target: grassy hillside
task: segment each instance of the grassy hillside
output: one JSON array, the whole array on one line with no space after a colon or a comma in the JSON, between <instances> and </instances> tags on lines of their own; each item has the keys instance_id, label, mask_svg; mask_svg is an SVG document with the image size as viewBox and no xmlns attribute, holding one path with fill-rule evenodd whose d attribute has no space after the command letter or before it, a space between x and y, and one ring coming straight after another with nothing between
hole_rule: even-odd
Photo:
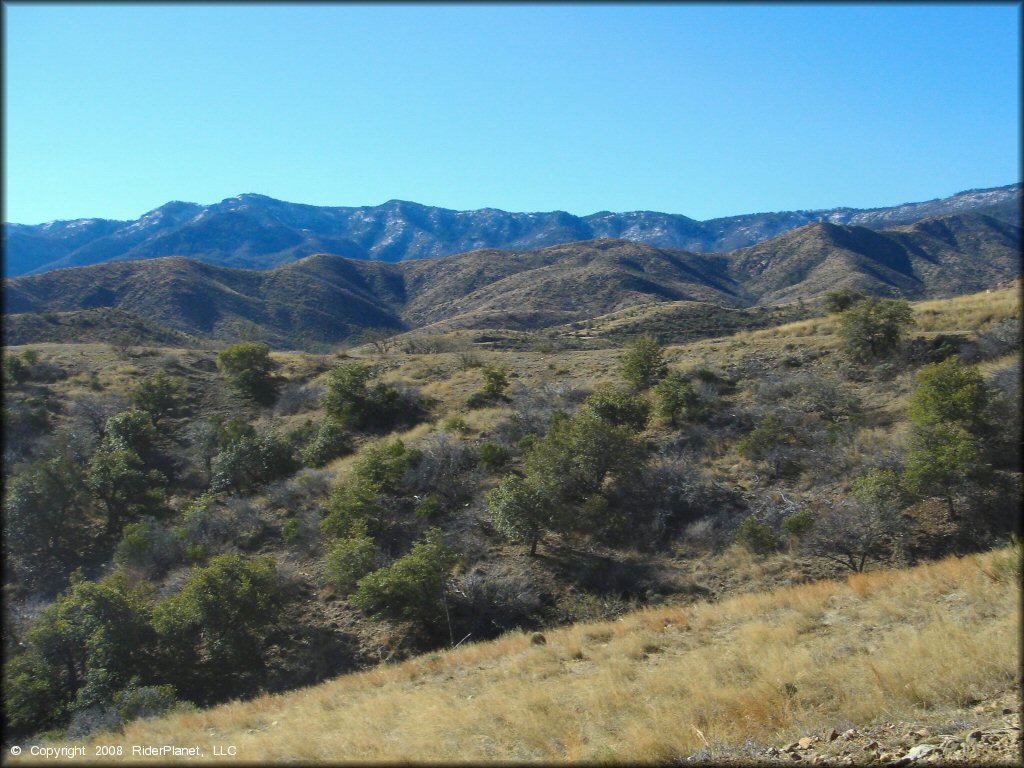
<instances>
[{"instance_id":1,"label":"grassy hillside","mask_svg":"<svg viewBox=\"0 0 1024 768\"><path fill-rule=\"evenodd\" d=\"M969 727L972 704L1016 688L1020 661L1020 550L1001 549L982 555L954 557L902 571L880 571L682 607L662 606L628 614L613 622L584 623L546 632L540 646L529 633L514 633L489 643L473 644L342 677L311 689L128 725L123 732L85 741L88 755L98 746L151 744L201 745L209 761L213 745L235 745L234 760L246 762L481 761L500 760L666 762L699 753L712 760L757 753L807 734L886 720L910 720L942 730Z\"/></svg>"},{"instance_id":2,"label":"grassy hillside","mask_svg":"<svg viewBox=\"0 0 1024 768\"><path fill-rule=\"evenodd\" d=\"M422 673L441 661L425 656L468 638L456 653L524 653L494 684L491 703L528 679L513 721L529 735L532 706L552 721L559 707L596 713L559 745L526 737L520 753L506 740L467 746L457 731L449 738L468 754L501 757L676 756L732 742L739 704L719 703L707 680L753 709L749 738L770 741L813 719L811 710L854 721L882 700L861 682L850 683L865 704L824 695L841 689L816 638L839 627L874 654L904 631L890 626L843 596L876 571L919 564L951 554L972 555L1005 544L1017 521L1019 490L1020 293L1017 285L990 292L914 303L902 341L877 359L853 358L843 341L841 315L808 316L801 304L742 310L684 301L642 305L540 331L423 329L323 354L272 350L266 362L274 397L252 400L218 364L219 346L60 342L7 347L4 356L5 537L22 543L9 551L3 580L7 706L20 743L43 730L69 739L189 702L204 708L234 697L265 703L264 697L416 656ZM940 415L945 442L959 440L966 458L929 485L910 483L935 420L916 403L925 376L944 372L960 376L971 418ZM647 715L657 721L671 705L690 718L709 743L613 717L598 691L610 686L631 718L642 699L624 701L634 684L664 692L676 685ZM317 256L298 265L318 280L402 296L396 272L364 272L347 262ZM799 585L812 597L821 579L828 622L791 625L767 596L745 604L739 597ZM110 622L63 621L61 611L90 616L97 593L122 604L135 638L77 636L75 627L110 628ZM769 627L696 635L697 617L735 598ZM644 330L658 331L665 370L659 384L634 383L622 361L652 341L635 339ZM785 659L741 659L742 649L777 635L810 653ZM525 489L521 510L543 512L536 537L523 522L509 524L501 505ZM691 634L648 634L642 616L688 618ZM606 640L587 640L570 628L629 615ZM423 737L418 714L391 720L405 745ZM739 650L719 662L700 655L726 634ZM893 609L914 627L937 601L920 595L920 607ZM693 650L688 666L662 679L647 672ZM613 264L623 253L581 254L579 268ZM835 674L860 680L846 664L863 656L837 658ZM933 664L941 680L947 666L921 653L909 664ZM168 377L175 391L167 404L153 401ZM568 670L594 693L568 692ZM548 634L546 647L525 647L533 630ZM860 567L842 552L847 540L859 547ZM449 667L453 681L484 670ZM620 268L661 268L669 257ZM879 534L856 527L862 519L883 526ZM735 689L749 684L766 705ZM964 574L963 595L981 589ZM831 598L845 606L841 616L829 614ZM991 689L991 676L969 679ZM904 693L890 691L897 712Z\"/></svg>"}]
</instances>

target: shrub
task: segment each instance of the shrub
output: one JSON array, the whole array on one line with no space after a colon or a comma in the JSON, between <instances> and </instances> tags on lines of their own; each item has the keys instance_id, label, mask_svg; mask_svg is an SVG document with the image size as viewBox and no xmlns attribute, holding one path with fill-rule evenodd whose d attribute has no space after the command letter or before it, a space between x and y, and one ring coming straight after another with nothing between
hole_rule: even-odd
<instances>
[{"instance_id":1,"label":"shrub","mask_svg":"<svg viewBox=\"0 0 1024 768\"><path fill-rule=\"evenodd\" d=\"M346 596L352 593L360 579L380 566L380 555L372 539L367 535L365 525L357 525L347 537L338 540L327 553L325 575L327 582L341 594Z\"/></svg>"},{"instance_id":2,"label":"shrub","mask_svg":"<svg viewBox=\"0 0 1024 768\"><path fill-rule=\"evenodd\" d=\"M777 537L770 527L758 521L752 517L746 517L739 526L736 533L736 541L755 554L767 554L777 549L778 545Z\"/></svg>"},{"instance_id":3,"label":"shrub","mask_svg":"<svg viewBox=\"0 0 1024 768\"><path fill-rule=\"evenodd\" d=\"M487 364L482 367L481 372L483 379L483 384L480 390L480 394L492 401L507 400L506 391L508 389L511 370L507 364L493 365Z\"/></svg>"},{"instance_id":4,"label":"shrub","mask_svg":"<svg viewBox=\"0 0 1024 768\"><path fill-rule=\"evenodd\" d=\"M505 465L512 456L508 448L500 444L492 442L483 442L478 449L478 456L480 464L486 469L493 471Z\"/></svg>"},{"instance_id":5,"label":"shrub","mask_svg":"<svg viewBox=\"0 0 1024 768\"><path fill-rule=\"evenodd\" d=\"M289 474L297 468L290 442L272 432L252 437L243 437L230 444L214 457L211 467L211 488L216 491L230 491L240 494L248 493L278 478Z\"/></svg>"},{"instance_id":6,"label":"shrub","mask_svg":"<svg viewBox=\"0 0 1024 768\"><path fill-rule=\"evenodd\" d=\"M705 410L703 402L691 383L678 374L672 374L658 382L654 389L656 401L655 412L658 417L668 420L671 425L675 426L681 421L693 421L701 418Z\"/></svg>"},{"instance_id":7,"label":"shrub","mask_svg":"<svg viewBox=\"0 0 1024 768\"><path fill-rule=\"evenodd\" d=\"M165 599L154 610L153 621L168 670L185 697L200 703L227 694L235 694L244 689L246 680L261 671L265 640L282 604L274 561L270 556L246 560L237 555L222 555L212 559L207 567L196 568L189 576L181 592Z\"/></svg>"},{"instance_id":8,"label":"shrub","mask_svg":"<svg viewBox=\"0 0 1024 768\"><path fill-rule=\"evenodd\" d=\"M379 383L371 387L368 382L375 376L375 369L362 363L354 362L341 365L328 373L327 388L321 401L328 415L344 425L352 428L386 430L403 423L414 423L422 416L423 405L418 398L406 396L390 385Z\"/></svg>"},{"instance_id":9,"label":"shrub","mask_svg":"<svg viewBox=\"0 0 1024 768\"><path fill-rule=\"evenodd\" d=\"M340 423L329 419L322 422L314 437L301 452L302 461L309 467L321 467L330 461L351 451L351 443L348 433Z\"/></svg>"},{"instance_id":10,"label":"shrub","mask_svg":"<svg viewBox=\"0 0 1024 768\"><path fill-rule=\"evenodd\" d=\"M113 703L121 720L125 722L141 718L156 717L167 713L179 707L175 688L171 685L132 685L127 688L115 693L113 697Z\"/></svg>"},{"instance_id":11,"label":"shrub","mask_svg":"<svg viewBox=\"0 0 1024 768\"><path fill-rule=\"evenodd\" d=\"M905 328L913 325L913 316L908 303L900 299L884 299L866 298L853 304L840 315L839 332L847 353L853 360L862 362L867 360L885 357L896 349Z\"/></svg>"},{"instance_id":12,"label":"shrub","mask_svg":"<svg viewBox=\"0 0 1024 768\"><path fill-rule=\"evenodd\" d=\"M162 418L172 413L177 406L180 393L184 386L182 380L169 377L161 371L141 381L132 392L129 398L132 403L141 411L148 414L153 424L157 425Z\"/></svg>"},{"instance_id":13,"label":"shrub","mask_svg":"<svg viewBox=\"0 0 1024 768\"><path fill-rule=\"evenodd\" d=\"M509 538L523 540L530 546L530 555L535 557L537 545L545 530L553 526L553 510L550 501L542 491L516 475L506 475L498 485L487 494L487 504L496 530Z\"/></svg>"},{"instance_id":14,"label":"shrub","mask_svg":"<svg viewBox=\"0 0 1024 768\"><path fill-rule=\"evenodd\" d=\"M352 598L354 603L363 610L378 618L413 621L428 626L435 624L442 614L447 578L456 559L454 555L444 544L439 530L431 529L423 539L414 544L411 551L390 566L373 571L360 579Z\"/></svg>"},{"instance_id":15,"label":"shrub","mask_svg":"<svg viewBox=\"0 0 1024 768\"><path fill-rule=\"evenodd\" d=\"M272 375L272 362L269 356L269 347L266 343L244 342L229 346L218 354L217 363L218 367L227 377L232 386L247 397L262 405L270 405L276 397L275 383Z\"/></svg>"},{"instance_id":16,"label":"shrub","mask_svg":"<svg viewBox=\"0 0 1024 768\"><path fill-rule=\"evenodd\" d=\"M803 538L814 526L814 519L812 513L807 509L801 509L790 514L784 518L781 527L784 534L789 537L797 539Z\"/></svg>"},{"instance_id":17,"label":"shrub","mask_svg":"<svg viewBox=\"0 0 1024 768\"><path fill-rule=\"evenodd\" d=\"M865 294L847 287L842 287L827 294L824 301L825 310L831 313L835 313L842 312L848 309L856 303L867 298Z\"/></svg>"},{"instance_id":18,"label":"shrub","mask_svg":"<svg viewBox=\"0 0 1024 768\"><path fill-rule=\"evenodd\" d=\"M414 511L417 517L428 520L438 517L444 510L441 499L436 495L431 494L422 499L416 506Z\"/></svg>"},{"instance_id":19,"label":"shrub","mask_svg":"<svg viewBox=\"0 0 1024 768\"><path fill-rule=\"evenodd\" d=\"M623 378L637 389L645 389L664 376L668 370L663 358L663 347L651 334L644 334L628 342L620 358L620 368Z\"/></svg>"},{"instance_id":20,"label":"shrub","mask_svg":"<svg viewBox=\"0 0 1024 768\"><path fill-rule=\"evenodd\" d=\"M115 563L138 570L148 577L152 577L161 574L181 559L180 540L164 528L153 517L147 517L140 521L126 525L114 555Z\"/></svg>"},{"instance_id":21,"label":"shrub","mask_svg":"<svg viewBox=\"0 0 1024 768\"><path fill-rule=\"evenodd\" d=\"M985 413L988 406L988 393L977 367L963 364L954 356L943 361L923 367L917 374L915 388L910 401L909 414L914 425L922 428L936 423L959 424L973 434L978 434L986 428Z\"/></svg>"},{"instance_id":22,"label":"shrub","mask_svg":"<svg viewBox=\"0 0 1024 768\"><path fill-rule=\"evenodd\" d=\"M646 399L640 396L622 391L611 385L606 385L598 388L584 400L582 407L589 409L604 421L612 425L626 427L634 431L639 431L645 428L650 410L650 405Z\"/></svg>"}]
</instances>

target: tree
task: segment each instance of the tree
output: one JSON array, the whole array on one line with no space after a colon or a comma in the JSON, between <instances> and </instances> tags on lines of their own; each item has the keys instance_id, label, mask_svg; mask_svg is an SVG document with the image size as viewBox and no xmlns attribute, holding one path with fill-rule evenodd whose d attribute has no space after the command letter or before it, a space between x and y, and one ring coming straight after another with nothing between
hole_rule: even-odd
<instances>
[{"instance_id":1,"label":"tree","mask_svg":"<svg viewBox=\"0 0 1024 768\"><path fill-rule=\"evenodd\" d=\"M243 342L227 347L218 354L217 365L228 378L230 383L244 395L262 405L272 404L276 396L275 383L272 374L273 364L269 356L269 346L261 342Z\"/></svg>"},{"instance_id":2,"label":"tree","mask_svg":"<svg viewBox=\"0 0 1024 768\"><path fill-rule=\"evenodd\" d=\"M911 397L909 412L913 425L918 428L925 428L938 423L958 424L973 435L979 435L988 428L985 415L988 407L988 393L977 366L965 365L953 356L941 362L925 366L917 373L915 389Z\"/></svg>"},{"instance_id":3,"label":"tree","mask_svg":"<svg viewBox=\"0 0 1024 768\"><path fill-rule=\"evenodd\" d=\"M268 556L246 560L238 555L221 555L211 559L208 566L193 569L180 593L165 599L154 608L153 619L165 665L165 676L188 698L198 702L209 701L225 693L238 693L262 669L265 642L283 604L274 560Z\"/></svg>"},{"instance_id":4,"label":"tree","mask_svg":"<svg viewBox=\"0 0 1024 768\"><path fill-rule=\"evenodd\" d=\"M365 522L354 525L347 537L339 539L327 554L325 573L326 580L342 594L347 596L355 590L358 582L362 577L379 567L380 554L372 539L367 533Z\"/></svg>"},{"instance_id":5,"label":"tree","mask_svg":"<svg viewBox=\"0 0 1024 768\"><path fill-rule=\"evenodd\" d=\"M737 530L736 541L755 554L767 554L778 548L778 539L770 527L751 516L744 519Z\"/></svg>"},{"instance_id":6,"label":"tree","mask_svg":"<svg viewBox=\"0 0 1024 768\"><path fill-rule=\"evenodd\" d=\"M414 421L419 416L420 404L402 396L398 389L380 382L371 387L368 382L376 375L376 370L362 363L354 362L341 365L327 374L327 389L321 401L328 416L348 427L358 429L387 429L400 422Z\"/></svg>"},{"instance_id":7,"label":"tree","mask_svg":"<svg viewBox=\"0 0 1024 768\"><path fill-rule=\"evenodd\" d=\"M598 386L584 401L582 407L591 411L609 425L626 427L634 432L645 429L650 411L650 403L642 396L625 392L610 384Z\"/></svg>"},{"instance_id":8,"label":"tree","mask_svg":"<svg viewBox=\"0 0 1024 768\"><path fill-rule=\"evenodd\" d=\"M901 338L904 329L913 324L913 316L909 305L905 300L866 298L853 304L839 315L839 334L843 340L846 351L853 359L861 362L885 357L895 350Z\"/></svg>"},{"instance_id":9,"label":"tree","mask_svg":"<svg viewBox=\"0 0 1024 768\"><path fill-rule=\"evenodd\" d=\"M531 557L536 555L536 548L544 532L552 526L553 509L549 499L537 488L515 475L510 474L505 476L494 489L487 494L487 503L495 528L508 538L524 540L530 547L529 553Z\"/></svg>"},{"instance_id":10,"label":"tree","mask_svg":"<svg viewBox=\"0 0 1024 768\"><path fill-rule=\"evenodd\" d=\"M174 411L177 406L179 395L183 387L183 381L169 377L161 371L142 380L131 393L130 400L142 411L148 414L154 425L158 425L160 420Z\"/></svg>"},{"instance_id":11,"label":"tree","mask_svg":"<svg viewBox=\"0 0 1024 768\"><path fill-rule=\"evenodd\" d=\"M974 473L981 469L982 451L978 440L960 425L941 422L915 429L911 441L911 449L906 456L903 474L903 485L911 493L918 496L938 496L944 498L951 518L956 518L954 499L957 489L963 486Z\"/></svg>"},{"instance_id":12,"label":"tree","mask_svg":"<svg viewBox=\"0 0 1024 768\"><path fill-rule=\"evenodd\" d=\"M110 701L116 691L126 686L132 676L149 674L154 637L149 624L150 611L147 584L131 585L122 572L116 572L99 583L75 578L70 588L33 621L26 635L26 652L11 662L5 671L5 709L9 723L27 732L63 722L71 709L82 709Z\"/></svg>"},{"instance_id":13,"label":"tree","mask_svg":"<svg viewBox=\"0 0 1024 768\"><path fill-rule=\"evenodd\" d=\"M824 301L825 310L831 313L843 312L856 303L867 298L863 293L847 287L842 287L827 294Z\"/></svg>"},{"instance_id":14,"label":"tree","mask_svg":"<svg viewBox=\"0 0 1024 768\"><path fill-rule=\"evenodd\" d=\"M638 390L646 389L666 374L667 366L663 359L663 347L651 334L643 334L630 341L626 346L620 358L620 368L623 378Z\"/></svg>"},{"instance_id":15,"label":"tree","mask_svg":"<svg viewBox=\"0 0 1024 768\"><path fill-rule=\"evenodd\" d=\"M351 451L351 444L350 437L346 429L339 423L331 419L327 419L322 422L311 440L303 449L301 453L301 458L306 465L312 467L321 467L330 461Z\"/></svg>"},{"instance_id":16,"label":"tree","mask_svg":"<svg viewBox=\"0 0 1024 768\"><path fill-rule=\"evenodd\" d=\"M140 456L144 456L150 452L157 435L153 422L148 413L138 409L130 409L116 414L107 419L104 430L104 440L108 445L117 444L132 451Z\"/></svg>"},{"instance_id":17,"label":"tree","mask_svg":"<svg viewBox=\"0 0 1024 768\"><path fill-rule=\"evenodd\" d=\"M252 436L240 437L229 444L216 455L211 464L211 487L216 491L228 490L240 494L248 493L263 485L293 472L297 467L290 442L274 433L265 433Z\"/></svg>"},{"instance_id":18,"label":"tree","mask_svg":"<svg viewBox=\"0 0 1024 768\"><path fill-rule=\"evenodd\" d=\"M705 410L704 403L690 382L678 374L674 373L658 382L654 389L656 400L655 413L660 417L668 420L674 428L679 421L686 420L691 421L699 419Z\"/></svg>"},{"instance_id":19,"label":"tree","mask_svg":"<svg viewBox=\"0 0 1024 768\"><path fill-rule=\"evenodd\" d=\"M360 579L351 600L359 607L377 618L411 621L427 627L437 624L443 611L447 579L457 558L444 544L440 531L436 528L428 531L424 538L414 544L410 552L387 567L373 571Z\"/></svg>"},{"instance_id":20,"label":"tree","mask_svg":"<svg viewBox=\"0 0 1024 768\"><path fill-rule=\"evenodd\" d=\"M492 400L502 400L506 399L505 393L509 385L509 378L512 371L507 364L493 365L488 364L481 367L481 372L483 379L483 385L480 391L484 396Z\"/></svg>"},{"instance_id":21,"label":"tree","mask_svg":"<svg viewBox=\"0 0 1024 768\"><path fill-rule=\"evenodd\" d=\"M152 509L163 500L163 486L167 480L158 470L148 470L139 455L121 440L107 436L93 455L89 463L84 484L105 507L107 515L106 532L108 536L115 537L119 535L124 524L138 514Z\"/></svg>"}]
</instances>

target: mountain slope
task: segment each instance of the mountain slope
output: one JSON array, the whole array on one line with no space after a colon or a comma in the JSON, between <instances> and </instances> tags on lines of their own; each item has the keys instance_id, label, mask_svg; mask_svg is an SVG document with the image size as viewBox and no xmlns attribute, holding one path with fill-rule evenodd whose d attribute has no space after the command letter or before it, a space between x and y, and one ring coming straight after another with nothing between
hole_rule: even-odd
<instances>
[{"instance_id":1,"label":"mountain slope","mask_svg":"<svg viewBox=\"0 0 1024 768\"><path fill-rule=\"evenodd\" d=\"M1020 202L1020 183L986 190L971 190L928 202L866 210L839 208L830 210L748 214L700 222L681 215L643 211L624 213L599 212L582 218L560 211L541 213L511 213L495 209L457 211L394 200L378 206L324 207L289 203L248 193L207 206L173 201L148 213L133 223L93 219L35 225L4 224L5 275L13 276L118 260L134 260L181 255L224 266L265 269L318 253L392 262L455 254L477 249L534 250L551 245L592 239L615 238L666 248L703 252L721 252L749 246L816 221L880 228L909 223L931 216L982 209L1010 222Z\"/></svg>"},{"instance_id":2,"label":"mountain slope","mask_svg":"<svg viewBox=\"0 0 1024 768\"><path fill-rule=\"evenodd\" d=\"M221 267L181 257L101 264L5 280L5 310L8 314L77 311L106 307L119 309L184 333L231 340L255 332L274 345L340 341L365 328L495 328L531 330L592 318L637 306L669 302L704 302L733 307L762 305L816 298L844 284L870 293L915 298L955 295L996 285L1020 274L1020 228L983 215L961 213L884 231L821 222L810 224L763 243L726 254L697 254L609 238L524 251L479 250L441 258L391 263L319 254L264 271Z\"/></svg>"}]
</instances>

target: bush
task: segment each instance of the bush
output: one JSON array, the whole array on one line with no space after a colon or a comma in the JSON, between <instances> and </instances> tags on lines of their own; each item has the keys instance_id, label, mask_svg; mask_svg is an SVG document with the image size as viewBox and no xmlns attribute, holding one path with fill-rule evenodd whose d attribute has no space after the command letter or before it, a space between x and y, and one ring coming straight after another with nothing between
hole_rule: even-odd
<instances>
[{"instance_id":1,"label":"bush","mask_svg":"<svg viewBox=\"0 0 1024 768\"><path fill-rule=\"evenodd\" d=\"M506 464L512 456L508 448L500 444L492 442L483 442L478 449L478 455L479 463L486 469L492 471L498 469Z\"/></svg>"},{"instance_id":2,"label":"bush","mask_svg":"<svg viewBox=\"0 0 1024 768\"><path fill-rule=\"evenodd\" d=\"M329 419L322 422L315 435L302 451L301 456L303 463L311 467L322 467L330 461L351 451L351 443L349 435L342 425Z\"/></svg>"},{"instance_id":3,"label":"bush","mask_svg":"<svg viewBox=\"0 0 1024 768\"><path fill-rule=\"evenodd\" d=\"M803 538L814 526L814 519L812 513L807 509L802 509L792 513L783 519L781 528L783 533L787 536L792 538L799 539Z\"/></svg>"},{"instance_id":4,"label":"bush","mask_svg":"<svg viewBox=\"0 0 1024 768\"><path fill-rule=\"evenodd\" d=\"M426 626L436 625L443 614L443 604L447 579L455 560L454 555L444 544L439 530L433 529L414 545L411 551L390 566L373 571L360 579L352 599L358 607L377 618L413 621Z\"/></svg>"},{"instance_id":5,"label":"bush","mask_svg":"<svg viewBox=\"0 0 1024 768\"><path fill-rule=\"evenodd\" d=\"M269 355L269 347L266 343L245 342L229 346L218 354L217 366L227 377L232 386L247 397L262 405L272 404L276 396L276 386L271 372L273 365Z\"/></svg>"},{"instance_id":6,"label":"bush","mask_svg":"<svg viewBox=\"0 0 1024 768\"><path fill-rule=\"evenodd\" d=\"M175 688L171 685L155 685L141 686L133 685L114 694L113 703L121 720L125 722L141 718L156 717L167 713L179 707Z\"/></svg>"},{"instance_id":7,"label":"bush","mask_svg":"<svg viewBox=\"0 0 1024 768\"><path fill-rule=\"evenodd\" d=\"M297 469L297 462L293 459L291 443L272 432L252 437L244 437L230 444L214 457L211 467L211 488L216 491L230 491L240 494L249 493L259 487L291 473Z\"/></svg>"},{"instance_id":8,"label":"bush","mask_svg":"<svg viewBox=\"0 0 1024 768\"><path fill-rule=\"evenodd\" d=\"M379 383L371 387L368 382L375 376L375 369L362 363L353 362L341 365L328 373L326 392L323 397L322 403L328 415L347 427L358 429L388 430L399 424L413 424L423 416L423 405L418 398L406 396L390 385Z\"/></svg>"},{"instance_id":9,"label":"bush","mask_svg":"<svg viewBox=\"0 0 1024 768\"><path fill-rule=\"evenodd\" d=\"M658 382L654 389L656 399L655 414L661 418L668 420L671 425L675 426L681 421L695 421L702 417L705 410L704 404L691 383L678 374L672 374Z\"/></svg>"},{"instance_id":10,"label":"bush","mask_svg":"<svg viewBox=\"0 0 1024 768\"><path fill-rule=\"evenodd\" d=\"M207 567L197 568L190 574L181 592L165 599L154 610L153 620L167 670L186 698L199 702L239 693L247 687L246 683L257 677L263 665L264 643L282 605L274 561L270 556L246 560L237 555L222 555L212 559Z\"/></svg>"},{"instance_id":11,"label":"bush","mask_svg":"<svg viewBox=\"0 0 1024 768\"><path fill-rule=\"evenodd\" d=\"M590 410L604 421L612 425L626 427L634 431L642 431L646 426L650 410L650 405L646 399L640 396L622 391L610 385L600 387L585 399L581 406Z\"/></svg>"},{"instance_id":12,"label":"bush","mask_svg":"<svg viewBox=\"0 0 1024 768\"><path fill-rule=\"evenodd\" d=\"M825 310L831 313L835 313L842 312L848 309L856 303L867 298L865 294L847 287L843 287L827 294L824 301Z\"/></svg>"},{"instance_id":13,"label":"bush","mask_svg":"<svg viewBox=\"0 0 1024 768\"><path fill-rule=\"evenodd\" d=\"M180 393L184 387L182 380L171 378L161 371L141 381L132 392L129 399L140 410L148 414L153 424L157 425L162 418L172 413L177 406Z\"/></svg>"},{"instance_id":14,"label":"bush","mask_svg":"<svg viewBox=\"0 0 1024 768\"><path fill-rule=\"evenodd\" d=\"M866 298L853 304L840 315L839 324L839 334L843 341L846 352L855 361L862 362L887 356L897 348L904 329L914 324L913 317L909 304L903 299L884 299Z\"/></svg>"},{"instance_id":15,"label":"bush","mask_svg":"<svg viewBox=\"0 0 1024 768\"><path fill-rule=\"evenodd\" d=\"M644 334L628 342L620 358L620 368L623 378L637 389L645 389L664 376L668 370L663 358L663 347L651 334Z\"/></svg>"},{"instance_id":16,"label":"bush","mask_svg":"<svg viewBox=\"0 0 1024 768\"><path fill-rule=\"evenodd\" d=\"M356 588L357 583L366 575L379 567L380 555L372 539L367 535L365 525L356 525L350 535L337 541L328 552L326 559L325 577L328 583L344 596L351 594Z\"/></svg>"},{"instance_id":17,"label":"bush","mask_svg":"<svg viewBox=\"0 0 1024 768\"><path fill-rule=\"evenodd\" d=\"M752 517L746 517L738 527L736 535L736 541L755 554L767 554L778 549L778 541L776 535L769 526L759 522Z\"/></svg>"},{"instance_id":18,"label":"bush","mask_svg":"<svg viewBox=\"0 0 1024 768\"><path fill-rule=\"evenodd\" d=\"M148 577L160 575L181 558L180 540L165 529L153 517L147 517L140 521L126 525L122 533L122 537L114 554L115 563L137 570Z\"/></svg>"}]
</instances>

